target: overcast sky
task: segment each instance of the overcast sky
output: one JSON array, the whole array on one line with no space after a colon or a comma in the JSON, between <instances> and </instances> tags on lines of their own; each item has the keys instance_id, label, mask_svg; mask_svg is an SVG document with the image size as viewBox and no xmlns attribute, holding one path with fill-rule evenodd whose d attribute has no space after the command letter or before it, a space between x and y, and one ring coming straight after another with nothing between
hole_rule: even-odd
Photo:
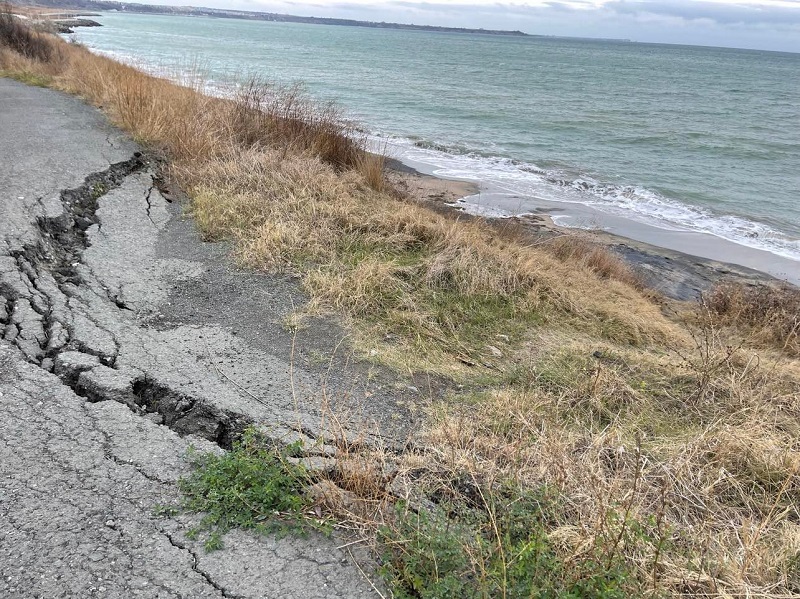
<instances>
[{"instance_id":1,"label":"overcast sky","mask_svg":"<svg viewBox=\"0 0 800 599\"><path fill-rule=\"evenodd\" d=\"M505 29L518 29L530 34L622 38L637 41L708 45L800 52L800 0L500 0L343 0L327 2L323 0L149 0L149 3L178 4L287 13L308 16L319 16L420 24Z\"/></svg>"}]
</instances>

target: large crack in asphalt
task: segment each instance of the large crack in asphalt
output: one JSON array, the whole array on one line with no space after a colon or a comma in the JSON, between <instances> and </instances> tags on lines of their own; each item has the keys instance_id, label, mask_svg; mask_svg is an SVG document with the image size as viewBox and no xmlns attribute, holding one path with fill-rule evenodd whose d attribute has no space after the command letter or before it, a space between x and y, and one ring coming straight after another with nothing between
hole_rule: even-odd
<instances>
[{"instance_id":1,"label":"large crack in asphalt","mask_svg":"<svg viewBox=\"0 0 800 599\"><path fill-rule=\"evenodd\" d=\"M110 400L124 404L139 415L153 414L152 420L169 428L181 436L196 435L229 450L247 427L255 424L252 415L222 408L201 395L191 395L151 376L146 367L135 366L123 372L116 365L121 346L113 334L108 332L115 348L99 348L76 334L74 308L79 301L81 292L91 285L94 274L84 261L84 251L91 246L89 231L93 227L102 232L103 223L98 214L101 199L124 183L127 178L140 173L150 174L152 182L145 195L147 220L153 222L151 196L162 181L160 174L153 174L153 162L138 151L128 159L111 165L104 171L89 174L80 186L60 192L61 213L54 216L40 215L36 218L38 240L7 252L18 278L0 277L0 337L15 346L29 362L57 375L74 393L93 403ZM301 439L307 456L330 456L334 451L310 427L298 422L291 424L281 423L272 439L276 445L287 445ZM99 285L105 292L107 304L119 312L119 318L132 317L133 310L105 285Z\"/></svg>"},{"instance_id":2,"label":"large crack in asphalt","mask_svg":"<svg viewBox=\"0 0 800 599\"><path fill-rule=\"evenodd\" d=\"M66 348L70 347L71 335L69 329L56 313L52 290L40 287L41 271L46 269L56 283L58 291L65 297L72 296L72 287L85 283L75 267L81 263L83 251L89 246L87 231L92 225L101 226L97 214L99 199L111 190L119 187L127 177L148 167L148 161L137 151L130 159L110 165L106 170L88 175L79 187L61 191L60 196L63 212L55 217L40 215L36 223L40 235L38 241L10 251L9 255L15 262L23 287L15 286L0 280L0 296L3 302L5 315L0 312L0 324L4 325L0 337L16 345L28 360L51 371L55 357ZM107 365L113 365L113 356L101 355L100 359Z\"/></svg>"},{"instance_id":3,"label":"large crack in asphalt","mask_svg":"<svg viewBox=\"0 0 800 599\"><path fill-rule=\"evenodd\" d=\"M146 412L158 414L161 419L161 423L183 436L190 434L197 435L215 443L228 451L248 426L252 424L252 420L241 415L225 412L195 398L176 391L145 376L133 382L132 389L137 405Z\"/></svg>"},{"instance_id":4,"label":"large crack in asphalt","mask_svg":"<svg viewBox=\"0 0 800 599\"><path fill-rule=\"evenodd\" d=\"M155 160L121 137L111 159L96 131L83 120L104 127L97 114L51 94L47 102L67 105L42 132L25 124L31 113L20 104L3 127L16 130L0 148L4 212L0 220L0 410L4 424L0 444L7 469L0 487L0 520L8 534L4 544L0 538L0 569L11 576L0 576L0 596L26 596L40 588L75 594L96 590L93 576L101 574L119 588L143 590L143 596L251 597L268 596L368 596L371 592L354 567L337 565L346 557L332 542L257 538L232 530L229 550L208 556L185 533L199 516L187 514L161 520L151 513L152 506L179 501L178 479L189 470L184 454L188 446L212 452L230 448L248 425L256 426L278 445L305 442L304 455L321 464L336 454L323 418L324 397L311 373L274 348L281 340L273 329L201 319L195 304L204 300L191 293L179 312L171 308L185 288L202 291L209 272L218 267L232 270L230 290L268 308L258 319L271 319L282 306L284 291L256 295L227 260L227 245L202 243L169 198ZM125 542L109 541L107 520L126 534ZM106 542L112 550L103 559L93 557ZM249 311L234 305L227 312L232 318ZM130 569L123 569L113 556L129 557ZM245 327L261 339L237 335ZM335 569L325 556L337 554Z\"/></svg>"},{"instance_id":5,"label":"large crack in asphalt","mask_svg":"<svg viewBox=\"0 0 800 599\"><path fill-rule=\"evenodd\" d=\"M150 169L150 162L138 152L129 159L113 164L104 171L90 174L79 187L62 191L60 197L63 212L55 216L40 215L36 220L39 237L36 242L7 252L17 276L15 280L6 270L0 278L0 337L18 349L30 363L54 374L77 395L92 403L114 401L123 404L141 416L151 415L150 420L167 427L182 437L189 435L199 436L227 450L253 421L248 416L221 409L203 398L189 395L151 377L144 369L136 376L121 372L116 365L119 346L115 339L116 353L99 352L75 334L72 322L70 302L77 299L81 288L91 285L85 273L95 274L84 264L84 251L91 246L89 231L93 226L102 231L102 220L97 216L101 198L121 185L130 176ZM171 545L189 554L192 569L224 597L239 598L200 566L194 550L166 530L161 530ZM131 309L106 288L107 303L119 312L121 317L130 318ZM153 223L151 197L157 181L155 175L145 197L147 218ZM106 450L106 457L117 462L113 454Z\"/></svg>"},{"instance_id":6,"label":"large crack in asphalt","mask_svg":"<svg viewBox=\"0 0 800 599\"><path fill-rule=\"evenodd\" d=\"M81 186L61 192L61 202L64 208L64 213L56 217L39 217L38 226L42 234L43 240L40 246L41 251L36 253L61 286L68 284L80 285L82 280L75 267L82 259L82 253L90 245L86 231L93 225L103 226L97 215L100 199L113 189L118 188L127 177L148 167L148 161L138 151L130 159L113 164L106 170L88 175Z\"/></svg>"},{"instance_id":7,"label":"large crack in asphalt","mask_svg":"<svg viewBox=\"0 0 800 599\"><path fill-rule=\"evenodd\" d=\"M61 191L60 196L63 212L56 216L39 216L36 221L40 236L36 243L10 251L21 285L0 279L0 337L15 346L29 362L58 375L75 393L91 402L113 400L125 404L138 414L153 413L159 415L161 423L183 436L198 435L228 450L252 421L249 417L220 409L201 398L187 395L153 379L145 373L131 380L129 376L123 375L115 386L116 353L97 351L75 336L69 319L69 301L87 281L78 267L83 264L83 253L91 244L87 232L93 225L102 230L102 223L97 214L100 199L123 183L127 177L151 168L151 162L137 151L130 159L110 165L106 170L88 175L79 187ZM116 296L108 292L108 299L119 311L131 312L130 308ZM147 192L147 216L152 222L150 197L158 179L153 176L153 186ZM55 288L46 284L44 274L49 274L55 283Z\"/></svg>"}]
</instances>

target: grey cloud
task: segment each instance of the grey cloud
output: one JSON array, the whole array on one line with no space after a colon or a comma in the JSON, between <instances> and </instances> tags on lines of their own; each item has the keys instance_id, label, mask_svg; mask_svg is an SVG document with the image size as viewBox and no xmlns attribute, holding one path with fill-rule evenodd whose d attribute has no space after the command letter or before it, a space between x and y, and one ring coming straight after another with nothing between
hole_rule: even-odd
<instances>
[{"instance_id":1,"label":"grey cloud","mask_svg":"<svg viewBox=\"0 0 800 599\"><path fill-rule=\"evenodd\" d=\"M443 5L432 2L416 2L412 0L396 0L383 4L379 3L370 8L378 12L382 7L406 9L424 12L466 15L519 15L533 18L555 13L572 13L588 11L601 15L650 16L675 18L691 21L705 20L722 25L745 24L762 24L787 26L800 25L800 1L796 8L752 4L727 4L715 2L684 0L613 0L599 7L586 0L576 0L568 2L552 0L540 5L527 6L505 4L500 2L488 5L460 4ZM364 5L350 5L353 10L365 10ZM336 5L344 8L348 3L340 3Z\"/></svg>"},{"instance_id":2,"label":"grey cloud","mask_svg":"<svg viewBox=\"0 0 800 599\"><path fill-rule=\"evenodd\" d=\"M379 21L501 29L518 29L529 33L546 35L634 39L639 41L743 47L800 52L800 0L796 8L767 6L755 4L726 4L704 0L612 0L599 6L592 0L546 0L540 5L526 6L499 1L491 4L440 4L433 0L392 0L367 4L343 0L328 2L316 0L256 0L263 10L315 16L324 16ZM212 4L232 6L247 0L209 0Z\"/></svg>"},{"instance_id":3,"label":"grey cloud","mask_svg":"<svg viewBox=\"0 0 800 599\"><path fill-rule=\"evenodd\" d=\"M635 16L644 14L660 16L674 17L690 20L708 20L722 25L741 24L780 24L785 25L800 24L800 4L795 8L759 5L724 4L711 2L694 1L658 0L651 1L645 0L615 0L604 5L604 9L615 13Z\"/></svg>"},{"instance_id":4,"label":"grey cloud","mask_svg":"<svg viewBox=\"0 0 800 599\"><path fill-rule=\"evenodd\" d=\"M544 6L549 9L554 11L565 12L572 12L576 10L576 8L574 5L555 1L546 2Z\"/></svg>"}]
</instances>

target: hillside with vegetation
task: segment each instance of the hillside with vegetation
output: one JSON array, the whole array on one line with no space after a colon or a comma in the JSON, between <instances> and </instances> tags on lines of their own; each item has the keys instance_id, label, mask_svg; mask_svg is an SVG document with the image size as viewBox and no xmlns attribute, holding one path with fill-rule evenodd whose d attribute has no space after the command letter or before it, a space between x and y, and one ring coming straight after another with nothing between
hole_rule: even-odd
<instances>
[{"instance_id":1,"label":"hillside with vegetation","mask_svg":"<svg viewBox=\"0 0 800 599\"><path fill-rule=\"evenodd\" d=\"M447 389L415 407L425 413L425 424L402 450L332 432L336 467L317 471L293 460L293 447L274 448L251 430L224 456L196 456L197 474L183 481L187 509L203 511L208 549L220 548L224 532L234 526L266 530L264 514L278 514L282 526L338 527L373 548L384 583L396 597L788 597L800 595L800 294L795 288L723 284L696 302L673 302L644 287L634 271L610 251L570 235L535 244L521 230L432 210L392 187L382 157L368 153L356 129L334 107L319 105L294 88L278 88L256 80L243 83L231 100L203 95L201 81L179 83L157 78L26 26L8 13L0 14L0 76L69 92L102 109L111 121L166 161L163 176L187 192L187 208L206 240L232 240L235 260L251 269L292 274L307 298L285 325L307 327L310 315L332 315L346 324L362 357L392 368L400 376L423 373Z\"/></svg>"}]
</instances>

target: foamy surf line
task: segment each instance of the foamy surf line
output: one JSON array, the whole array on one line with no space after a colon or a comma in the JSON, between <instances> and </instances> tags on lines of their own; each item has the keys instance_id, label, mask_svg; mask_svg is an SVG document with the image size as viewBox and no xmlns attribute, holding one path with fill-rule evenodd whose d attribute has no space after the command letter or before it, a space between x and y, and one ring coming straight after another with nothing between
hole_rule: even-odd
<instances>
[{"instance_id":1,"label":"foamy surf line","mask_svg":"<svg viewBox=\"0 0 800 599\"><path fill-rule=\"evenodd\" d=\"M711 236L752 249L768 252L782 258L800 262L800 241L765 224L736 216L714 214L709 210L664 197L656 192L639 187L607 184L588 177L569 178L556 171L547 171L536 166L498 157L488 157L475 154L452 154L437 148L425 147L410 139L374 136L373 143L378 147L385 147L392 157L436 176L481 183L491 192L498 205L490 206L484 202L464 201L462 207L477 214L487 215L493 207L499 217L521 215L547 204L588 206L600 213L668 231L697 233ZM556 218L561 225L583 228L604 228L567 215L560 215Z\"/></svg>"}]
</instances>

